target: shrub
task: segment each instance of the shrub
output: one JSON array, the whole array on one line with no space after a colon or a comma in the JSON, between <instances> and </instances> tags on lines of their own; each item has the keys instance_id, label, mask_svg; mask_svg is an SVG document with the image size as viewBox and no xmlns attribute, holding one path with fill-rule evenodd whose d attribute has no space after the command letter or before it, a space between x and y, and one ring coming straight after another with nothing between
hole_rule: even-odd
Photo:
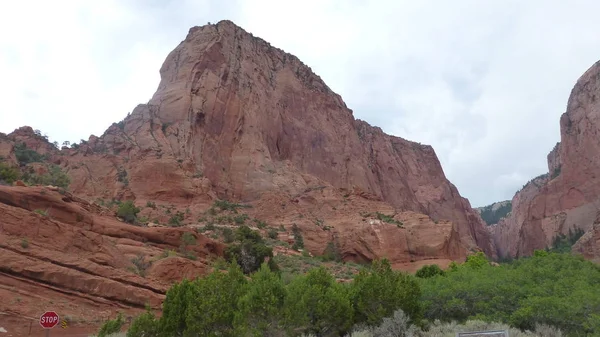
<instances>
[{"instance_id":1,"label":"shrub","mask_svg":"<svg viewBox=\"0 0 600 337\"><path fill-rule=\"evenodd\" d=\"M98 333L97 337L107 337L112 334L120 332L121 329L125 322L124 322L123 318L122 313L119 313L116 319L106 321L101 327Z\"/></svg>"},{"instance_id":2,"label":"shrub","mask_svg":"<svg viewBox=\"0 0 600 337\"><path fill-rule=\"evenodd\" d=\"M298 250L304 248L304 246L303 237L299 228L296 224L293 224L292 229L293 234L294 238L294 243L292 247L294 250Z\"/></svg>"},{"instance_id":3,"label":"shrub","mask_svg":"<svg viewBox=\"0 0 600 337\"><path fill-rule=\"evenodd\" d=\"M5 182L3 183L11 184L17 180L20 179L20 173L18 169L10 166L4 163L0 163L0 183Z\"/></svg>"},{"instance_id":4,"label":"shrub","mask_svg":"<svg viewBox=\"0 0 600 337\"><path fill-rule=\"evenodd\" d=\"M24 238L24 239L21 240L21 247L25 249L27 249L29 246L28 240Z\"/></svg>"},{"instance_id":5,"label":"shrub","mask_svg":"<svg viewBox=\"0 0 600 337\"><path fill-rule=\"evenodd\" d=\"M34 162L42 162L46 160L46 156L42 155L35 151L31 149L27 148L26 143L18 143L14 145L14 152L19 164L24 165Z\"/></svg>"},{"instance_id":6,"label":"shrub","mask_svg":"<svg viewBox=\"0 0 600 337\"><path fill-rule=\"evenodd\" d=\"M40 214L41 215L45 217L49 216L48 215L48 214L47 210L36 209L35 211L34 209L34 213Z\"/></svg>"},{"instance_id":7,"label":"shrub","mask_svg":"<svg viewBox=\"0 0 600 337\"><path fill-rule=\"evenodd\" d=\"M249 218L247 214L240 214L242 215L238 215L233 218L235 223L238 225L243 225L248 218Z\"/></svg>"},{"instance_id":8,"label":"shrub","mask_svg":"<svg viewBox=\"0 0 600 337\"><path fill-rule=\"evenodd\" d=\"M136 257L131 260L131 261L135 268L133 271L137 274L142 277L145 277L146 273L146 270L152 265L152 261L146 261L145 259L145 255L139 253Z\"/></svg>"},{"instance_id":9,"label":"shrub","mask_svg":"<svg viewBox=\"0 0 600 337\"><path fill-rule=\"evenodd\" d=\"M246 293L238 301L239 310L235 315L235 324L237 333L244 336L248 334L256 336L272 336L282 330L283 320L282 310L286 293L285 287L279 275L271 270L265 262L258 271L253 274Z\"/></svg>"},{"instance_id":10,"label":"shrub","mask_svg":"<svg viewBox=\"0 0 600 337\"><path fill-rule=\"evenodd\" d=\"M266 222L262 221L258 219L254 219L254 221L256 224L257 228L262 229L266 228L267 226Z\"/></svg>"},{"instance_id":11,"label":"shrub","mask_svg":"<svg viewBox=\"0 0 600 337\"><path fill-rule=\"evenodd\" d=\"M415 275L417 277L422 278L426 278L433 277L437 275L444 275L444 271L437 265L433 264L435 265L428 265L424 266L417 271Z\"/></svg>"},{"instance_id":12,"label":"shrub","mask_svg":"<svg viewBox=\"0 0 600 337\"><path fill-rule=\"evenodd\" d=\"M58 166L53 164L48 166L48 172L42 175L35 174L32 170L26 171L23 175L23 180L29 184L40 185L51 185L66 189L70 183L70 177Z\"/></svg>"},{"instance_id":13,"label":"shrub","mask_svg":"<svg viewBox=\"0 0 600 337\"><path fill-rule=\"evenodd\" d=\"M119 217L128 223L134 223L137 218L137 214L141 211L138 207L137 208L131 199L120 204L118 208L117 215Z\"/></svg>"},{"instance_id":14,"label":"shrub","mask_svg":"<svg viewBox=\"0 0 600 337\"><path fill-rule=\"evenodd\" d=\"M169 226L172 226L177 227L182 225L182 223L181 223L184 219L184 213L179 211L177 211L176 214L171 217L168 222Z\"/></svg>"},{"instance_id":15,"label":"shrub","mask_svg":"<svg viewBox=\"0 0 600 337\"><path fill-rule=\"evenodd\" d=\"M147 207L154 209L156 209L156 205L155 202L147 201L146 206Z\"/></svg>"},{"instance_id":16,"label":"shrub","mask_svg":"<svg viewBox=\"0 0 600 337\"><path fill-rule=\"evenodd\" d=\"M597 286L600 282L600 268L592 263L570 254L561 254L536 251L533 257L519 259L510 263L494 267L482 262L483 258L475 256L466 263L459 265L453 270L447 271L444 277L435 277L419 280L423 293L422 300L425 307L425 317L431 321L438 319L446 322L472 319L501 322L525 330L534 330L537 324L545 324L561 329L566 335L587 335L600 330L600 320L597 314L600 310L600 294L597 290Z\"/></svg>"},{"instance_id":17,"label":"shrub","mask_svg":"<svg viewBox=\"0 0 600 337\"><path fill-rule=\"evenodd\" d=\"M373 329L373 337L396 337L413 336L420 330L409 323L410 319L402 310L398 309L399 310L394 311L393 316L384 318L381 324Z\"/></svg>"},{"instance_id":18,"label":"shrub","mask_svg":"<svg viewBox=\"0 0 600 337\"><path fill-rule=\"evenodd\" d=\"M302 333L312 333L318 336L326 335L342 335L350 330L352 323L352 307L349 294L346 287L336 282L332 275L324 267L311 269L306 275L296 277L288 286L287 296L284 303L284 313L288 332L294 331Z\"/></svg>"},{"instance_id":19,"label":"shrub","mask_svg":"<svg viewBox=\"0 0 600 337\"><path fill-rule=\"evenodd\" d=\"M341 260L341 255L339 251L339 249L335 243L330 241L327 245L322 256L320 257L325 261L333 261L340 262Z\"/></svg>"},{"instance_id":20,"label":"shrub","mask_svg":"<svg viewBox=\"0 0 600 337\"><path fill-rule=\"evenodd\" d=\"M236 336L233 323L235 317L235 313L239 311L238 303L238 299L246 294L247 286L247 282L238 265L232 264L227 273L215 272L202 279L197 279L193 282L191 291L186 295L188 303L185 315L185 327L182 332L187 336ZM180 334L173 330L174 333L165 334L165 336L176 336ZM164 317L168 308L166 304Z\"/></svg>"},{"instance_id":21,"label":"shrub","mask_svg":"<svg viewBox=\"0 0 600 337\"><path fill-rule=\"evenodd\" d=\"M273 228L271 228L268 232L268 237L271 239L277 239L278 237L278 233L277 229Z\"/></svg>"},{"instance_id":22,"label":"shrub","mask_svg":"<svg viewBox=\"0 0 600 337\"><path fill-rule=\"evenodd\" d=\"M235 239L234 233L233 232L231 228L226 227L222 229L222 233L224 238L224 242L226 243L230 243L234 241Z\"/></svg>"},{"instance_id":23,"label":"shrub","mask_svg":"<svg viewBox=\"0 0 600 337\"><path fill-rule=\"evenodd\" d=\"M400 272L393 271L389 262L387 259L373 261L370 270L366 269L362 269L356 277L351 285L352 291L352 301L355 312L355 323L366 324L367 326L374 327L380 324L384 317L389 317L393 315L394 311L400 309L410 317L413 324L419 324L423 315L423 308L421 304L421 291L419 286L414 278Z\"/></svg>"},{"instance_id":24,"label":"shrub","mask_svg":"<svg viewBox=\"0 0 600 337\"><path fill-rule=\"evenodd\" d=\"M273 249L267 246L258 232L254 231L244 224L236 230L236 243L227 247L225 251L225 256L229 262L236 260L244 273L248 274L258 270L265 259L269 258L269 265L273 270L277 269L273 259Z\"/></svg>"},{"instance_id":25,"label":"shrub","mask_svg":"<svg viewBox=\"0 0 600 337\"><path fill-rule=\"evenodd\" d=\"M158 337L159 333L158 329L159 329L158 321L153 313L149 307L147 307L146 312L135 318L132 322L127 332L126 337Z\"/></svg>"}]
</instances>

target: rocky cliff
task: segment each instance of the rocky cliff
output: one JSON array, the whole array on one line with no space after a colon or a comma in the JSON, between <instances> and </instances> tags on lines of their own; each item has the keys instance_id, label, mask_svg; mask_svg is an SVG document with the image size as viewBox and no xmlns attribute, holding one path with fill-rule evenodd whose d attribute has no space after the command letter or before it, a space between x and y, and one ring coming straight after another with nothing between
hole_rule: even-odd
<instances>
[{"instance_id":1,"label":"rocky cliff","mask_svg":"<svg viewBox=\"0 0 600 337\"><path fill-rule=\"evenodd\" d=\"M64 158L63 166L81 165L78 172L73 172L73 191L92 197L130 196L140 200L154 200L181 203L208 201L217 198L247 202L259 199L264 192L276 190L293 196L311 187L311 181L337 188L358 189L392 205L395 209L427 214L435 221L448 220L453 223L462 243L470 249L482 248L489 254L493 254L489 236L477 214L446 178L435 153L431 147L384 134L380 129L355 119L339 95L335 93L308 67L295 57L269 45L227 20L217 24L191 28L186 38L168 56L160 70L161 80L157 91L148 103L137 107L124 121L109 128L102 137L94 137ZM127 177L128 185L116 183L119 174Z\"/></svg>"},{"instance_id":2,"label":"rocky cliff","mask_svg":"<svg viewBox=\"0 0 600 337\"><path fill-rule=\"evenodd\" d=\"M158 208L146 208L140 213L156 224L165 224L181 211L181 224L193 225L206 220L206 210L218 199L248 204L255 207L246 210L248 215L288 229L295 223L304 232L307 249L314 254L321 254L330 242L335 242L345 259L360 261L386 256L398 265L425 260L451 260L464 258L469 251L483 250L492 257L495 252L489 234L479 216L446 178L432 147L388 135L378 128L356 119L340 97L296 57L272 46L229 21L222 21L217 24L191 28L186 38L169 54L160 70L161 80L156 92L148 103L139 105L123 121L113 124L101 137L91 136L87 141L57 150L50 154L50 160L64 169L72 179L69 188L74 194L96 202L133 199L137 205L156 204ZM9 145L5 151L9 157L12 151ZM6 136L15 141L15 133Z\"/></svg>"},{"instance_id":3,"label":"rocky cliff","mask_svg":"<svg viewBox=\"0 0 600 337\"><path fill-rule=\"evenodd\" d=\"M483 221L488 225L492 225L497 223L503 218L509 215L512 209L512 205L510 200L504 200L506 201L496 202L486 206L477 208L475 209L480 215Z\"/></svg>"},{"instance_id":4,"label":"rocky cliff","mask_svg":"<svg viewBox=\"0 0 600 337\"><path fill-rule=\"evenodd\" d=\"M134 312L143 310L146 303L158 310L172 281L200 276L208 269L207 262L214 256L221 256L224 246L189 229L157 228L138 227L122 223L106 208L90 203L69 193L53 187L16 187L0 186L0 299L0 311L3 315L3 324L12 319L27 322L27 317L38 317L42 309L52 309L60 312L64 320L74 316L81 322L92 322L107 318L116 309ZM195 239L195 243L186 248L197 260L180 257L175 252L181 249L182 236L186 233ZM26 331L10 331L18 335L26 335ZM34 334L40 328L36 324Z\"/></svg>"},{"instance_id":5,"label":"rocky cliff","mask_svg":"<svg viewBox=\"0 0 600 337\"><path fill-rule=\"evenodd\" d=\"M592 230L600 204L600 142L598 136L600 129L600 63L596 63L580 77L571 92L566 111L560 119L561 140L548 155L548 168L549 172L531 181L520 191L516 193L512 201L513 209L510 217L491 228L495 244L500 256L524 256L532 254L533 250L551 246L553 239L561 234L566 235L569 231L578 228L587 232ZM586 235L587 241L594 235ZM575 250L584 245L575 245Z\"/></svg>"}]
</instances>

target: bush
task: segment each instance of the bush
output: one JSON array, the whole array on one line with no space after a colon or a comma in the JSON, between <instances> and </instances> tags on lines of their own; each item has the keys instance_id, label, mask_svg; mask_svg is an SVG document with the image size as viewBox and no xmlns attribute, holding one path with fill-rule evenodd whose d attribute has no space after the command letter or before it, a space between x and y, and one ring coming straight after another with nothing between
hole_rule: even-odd
<instances>
[{"instance_id":1,"label":"bush","mask_svg":"<svg viewBox=\"0 0 600 337\"><path fill-rule=\"evenodd\" d=\"M395 311L400 309L410 317L412 324L420 324L423 316L423 308L421 302L421 293L419 285L413 277L399 272L393 271L387 259L373 261L370 269L362 269L351 284L352 301L355 314L354 319L355 323L364 324L370 327L374 327L382 323L383 318L392 316Z\"/></svg>"},{"instance_id":2,"label":"bush","mask_svg":"<svg viewBox=\"0 0 600 337\"><path fill-rule=\"evenodd\" d=\"M23 175L23 180L28 183L34 185L51 185L66 189L69 185L71 181L69 176L58 166L53 164L48 166L48 172L42 175L35 174L32 170L26 171Z\"/></svg>"},{"instance_id":3,"label":"bush","mask_svg":"<svg viewBox=\"0 0 600 337\"><path fill-rule=\"evenodd\" d=\"M18 169L10 166L4 163L0 163L0 183L5 182L3 183L11 184L17 180L20 179L20 173Z\"/></svg>"},{"instance_id":4,"label":"bush","mask_svg":"<svg viewBox=\"0 0 600 337\"><path fill-rule=\"evenodd\" d=\"M152 261L146 261L145 257L146 256L142 254L138 254L136 257L131 260L131 261L135 268L133 271L137 274L142 277L145 277L146 273L146 270L152 265Z\"/></svg>"},{"instance_id":5,"label":"bush","mask_svg":"<svg viewBox=\"0 0 600 337\"><path fill-rule=\"evenodd\" d=\"M182 225L181 223L184 219L184 213L179 211L177 211L176 214L171 217L168 222L169 226L172 226L177 227Z\"/></svg>"},{"instance_id":6,"label":"bush","mask_svg":"<svg viewBox=\"0 0 600 337\"><path fill-rule=\"evenodd\" d=\"M304 246L303 237L299 228L296 224L293 224L292 229L293 234L294 238L294 243L292 247L292 249L297 250L304 248Z\"/></svg>"},{"instance_id":7,"label":"bush","mask_svg":"<svg viewBox=\"0 0 600 337\"><path fill-rule=\"evenodd\" d=\"M123 317L121 313L119 313L116 319L106 321L101 327L98 333L97 337L107 337L112 334L120 332L121 329L125 322L124 323Z\"/></svg>"},{"instance_id":8,"label":"bush","mask_svg":"<svg viewBox=\"0 0 600 337\"><path fill-rule=\"evenodd\" d=\"M462 322L471 319L500 322L525 330L534 330L537 324L546 324L560 329L568 335L587 335L600 330L600 292L596 289L600 281L600 267L579 257L571 255L536 251L533 257L519 259L511 263L494 267L484 262L480 256L472 255L467 262L447 272L444 277L434 277L420 280L423 293L422 300L425 306L425 317L431 321L438 319L445 322L454 321Z\"/></svg>"},{"instance_id":9,"label":"bush","mask_svg":"<svg viewBox=\"0 0 600 337\"><path fill-rule=\"evenodd\" d=\"M131 199L120 204L118 208L117 215L119 217L128 223L132 223L132 224L136 221L137 217L137 214L141 211L138 207L137 208Z\"/></svg>"},{"instance_id":10,"label":"bush","mask_svg":"<svg viewBox=\"0 0 600 337\"><path fill-rule=\"evenodd\" d=\"M126 337L158 337L159 333L158 328L159 328L158 321L155 316L152 312L148 306L146 312L142 314L133 320L127 332Z\"/></svg>"},{"instance_id":11,"label":"bush","mask_svg":"<svg viewBox=\"0 0 600 337\"><path fill-rule=\"evenodd\" d=\"M231 228L226 227L222 229L222 234L224 238L224 242L226 243L230 243L234 241L235 237L234 238L234 234Z\"/></svg>"},{"instance_id":12,"label":"bush","mask_svg":"<svg viewBox=\"0 0 600 337\"><path fill-rule=\"evenodd\" d=\"M20 165L25 165L29 163L36 162L42 162L46 160L46 156L42 155L35 151L31 149L27 148L26 143L18 143L14 145L15 155Z\"/></svg>"},{"instance_id":13,"label":"bush","mask_svg":"<svg viewBox=\"0 0 600 337\"><path fill-rule=\"evenodd\" d=\"M313 333L318 336L329 335L342 335L350 330L352 323L353 310L348 289L341 284L337 283L331 274L324 267L311 269L306 275L298 276L289 284L285 305L284 313L288 332Z\"/></svg>"},{"instance_id":14,"label":"bush","mask_svg":"<svg viewBox=\"0 0 600 337\"><path fill-rule=\"evenodd\" d=\"M417 277L422 278L426 278L433 277L439 275L444 275L444 271L437 265L433 264L435 265L428 265L424 266L417 271L415 275Z\"/></svg>"},{"instance_id":15,"label":"bush","mask_svg":"<svg viewBox=\"0 0 600 337\"><path fill-rule=\"evenodd\" d=\"M278 233L277 229L276 229L273 228L268 231L268 237L271 239L277 239L278 237Z\"/></svg>"},{"instance_id":16,"label":"bush","mask_svg":"<svg viewBox=\"0 0 600 337\"><path fill-rule=\"evenodd\" d=\"M322 256L320 257L325 261L333 261L340 262L341 260L341 255L337 246L334 242L329 242L326 247Z\"/></svg>"},{"instance_id":17,"label":"bush","mask_svg":"<svg viewBox=\"0 0 600 337\"><path fill-rule=\"evenodd\" d=\"M278 274L271 271L267 264L263 263L258 271L253 274L246 293L238 301L239 310L235 315L235 325L238 334L244 336L248 334L255 336L272 336L283 329L283 318L282 313L286 292L283 282Z\"/></svg>"},{"instance_id":18,"label":"bush","mask_svg":"<svg viewBox=\"0 0 600 337\"><path fill-rule=\"evenodd\" d=\"M399 310L394 311L393 316L384 318L381 324L373 329L373 337L396 337L413 336L420 330L409 323L410 319L402 310L398 309Z\"/></svg>"},{"instance_id":19,"label":"bush","mask_svg":"<svg viewBox=\"0 0 600 337\"><path fill-rule=\"evenodd\" d=\"M244 224L236 230L236 243L227 247L225 251L225 256L229 262L236 260L244 273L248 274L258 270L265 259L269 258L269 266L273 269L277 269L273 259L273 253L272 249L266 245L258 232L254 231Z\"/></svg>"}]
</instances>

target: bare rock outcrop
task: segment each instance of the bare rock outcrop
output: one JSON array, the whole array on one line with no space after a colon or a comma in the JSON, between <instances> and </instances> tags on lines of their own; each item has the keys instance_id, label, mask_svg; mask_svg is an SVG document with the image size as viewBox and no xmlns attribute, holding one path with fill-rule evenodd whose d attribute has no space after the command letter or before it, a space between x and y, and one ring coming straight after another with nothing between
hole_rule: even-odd
<instances>
[{"instance_id":1,"label":"bare rock outcrop","mask_svg":"<svg viewBox=\"0 0 600 337\"><path fill-rule=\"evenodd\" d=\"M431 147L384 134L380 129L355 119L339 95L335 93L308 67L295 57L253 36L229 21L222 21L217 24L191 28L186 38L169 54L160 70L162 80L150 102L138 106L121 122L113 124L101 137L92 137L76 149L68 149L57 159L73 178L71 189L77 194L92 198L134 198L140 202L159 201L185 206L211 203L215 198L253 202L269 191L280 191L294 196L308 187L307 175L336 188L359 188L365 193L388 203L399 210L426 214L436 221L451 221L462 243L471 250L483 250L491 256L494 252L489 235L479 216L446 178L435 152Z\"/></svg>"},{"instance_id":2,"label":"bare rock outcrop","mask_svg":"<svg viewBox=\"0 0 600 337\"><path fill-rule=\"evenodd\" d=\"M80 319L97 319L100 311L112 311L117 308L128 310L142 310L146 304L159 309L166 292L173 281L204 274L208 269L206 262L212 256L222 255L224 249L221 244L188 229L156 228L139 227L124 223L110 215L104 215L100 206L89 203L67 192L60 192L50 187L18 187L0 186L0 299L0 312L9 313L18 317L29 317L39 315L40 306L50 306L61 313L75 315ZM189 233L197 241L187 249L199 259L194 260L165 256L165 250L179 250L183 233ZM173 260L179 267L174 270L166 260Z\"/></svg>"},{"instance_id":3,"label":"bare rock outcrop","mask_svg":"<svg viewBox=\"0 0 600 337\"><path fill-rule=\"evenodd\" d=\"M530 255L536 249L542 249L551 245L554 238L576 228L586 231L592 230L597 212L600 208L600 143L597 136L600 130L600 61L585 72L579 79L571 92L566 111L560 118L561 140L548 155L548 173L532 181L514 196L512 201L513 207L512 215L491 229L494 241L500 255L513 257ZM585 234L586 240L594 236Z\"/></svg>"}]
</instances>

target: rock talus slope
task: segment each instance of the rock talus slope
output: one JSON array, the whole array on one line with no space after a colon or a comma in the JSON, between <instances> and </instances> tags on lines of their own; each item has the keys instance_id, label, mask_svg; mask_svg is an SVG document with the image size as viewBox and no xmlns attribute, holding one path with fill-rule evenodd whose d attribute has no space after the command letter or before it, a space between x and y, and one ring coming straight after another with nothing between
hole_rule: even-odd
<instances>
[{"instance_id":1,"label":"rock talus slope","mask_svg":"<svg viewBox=\"0 0 600 337\"><path fill-rule=\"evenodd\" d=\"M137 106L125 120L113 125L100 137L92 137L76 150L68 149L60 161L74 179L71 188L80 196L108 198L135 198L141 202L152 200L184 205L208 203L217 198L249 202L260 199L265 192L278 191L294 196L311 187L310 180L335 188L358 189L392 205L395 209L427 214L435 221L447 220L452 222L462 244L468 249L482 249L492 256L494 252L489 235L479 216L446 178L435 153L431 147L384 134L380 129L356 119L341 98L295 56L286 53L253 36L229 21L222 21L217 24L191 28L186 38L169 54L160 70L161 80L156 92L148 103Z\"/></svg>"},{"instance_id":2,"label":"rock talus slope","mask_svg":"<svg viewBox=\"0 0 600 337\"><path fill-rule=\"evenodd\" d=\"M512 215L491 228L492 236L500 256L509 256L514 257L530 255L536 249L542 249L551 245L554 238L559 234L567 234L570 229L579 228L587 232L593 229L597 213L600 208L600 139L598 135L600 131L600 62L597 62L580 77L571 92L566 111L560 119L561 140L548 155L548 173L534 179L515 195L512 201L513 206ZM592 250L593 232L582 237L588 244L588 256ZM586 245L576 244L574 250L585 250Z\"/></svg>"}]
</instances>

